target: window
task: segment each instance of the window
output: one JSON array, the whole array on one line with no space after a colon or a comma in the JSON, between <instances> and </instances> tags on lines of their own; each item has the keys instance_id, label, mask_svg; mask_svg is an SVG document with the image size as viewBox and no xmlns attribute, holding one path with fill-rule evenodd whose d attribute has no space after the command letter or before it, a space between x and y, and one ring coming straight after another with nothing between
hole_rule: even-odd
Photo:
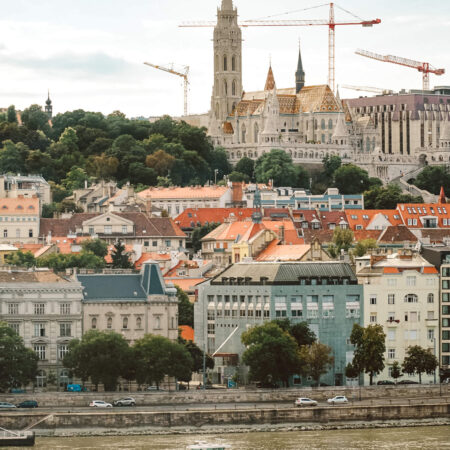
<instances>
[{"instance_id":1,"label":"window","mask_svg":"<svg viewBox=\"0 0 450 450\"><path fill-rule=\"evenodd\" d=\"M63 360L63 359L68 352L69 350L68 345L64 344L58 346L58 356L59 360Z\"/></svg>"},{"instance_id":2,"label":"window","mask_svg":"<svg viewBox=\"0 0 450 450\"><path fill-rule=\"evenodd\" d=\"M38 370L36 377L36 387L45 387L46 385L46 372L43 370Z\"/></svg>"},{"instance_id":3,"label":"window","mask_svg":"<svg viewBox=\"0 0 450 450\"><path fill-rule=\"evenodd\" d=\"M391 322L395 320L395 312L388 312L388 321Z\"/></svg>"},{"instance_id":4,"label":"window","mask_svg":"<svg viewBox=\"0 0 450 450\"><path fill-rule=\"evenodd\" d=\"M207 326L207 330L208 334L214 334L215 332L215 324L213 323L209 323Z\"/></svg>"},{"instance_id":5,"label":"window","mask_svg":"<svg viewBox=\"0 0 450 450\"><path fill-rule=\"evenodd\" d=\"M91 236L95 234L94 227L89 227L89 230L88 231Z\"/></svg>"},{"instance_id":6,"label":"window","mask_svg":"<svg viewBox=\"0 0 450 450\"><path fill-rule=\"evenodd\" d=\"M159 316L155 316L154 330L155 329L160 329L161 327L161 320Z\"/></svg>"},{"instance_id":7,"label":"window","mask_svg":"<svg viewBox=\"0 0 450 450\"><path fill-rule=\"evenodd\" d=\"M427 297L427 302L430 303L434 303L434 295L433 293L429 293Z\"/></svg>"},{"instance_id":8,"label":"window","mask_svg":"<svg viewBox=\"0 0 450 450\"><path fill-rule=\"evenodd\" d=\"M69 303L61 303L60 306L60 314L63 315L70 315L71 313L71 304Z\"/></svg>"},{"instance_id":9,"label":"window","mask_svg":"<svg viewBox=\"0 0 450 450\"><path fill-rule=\"evenodd\" d=\"M8 303L8 314L11 315L18 315L19 313L19 304L17 303Z\"/></svg>"},{"instance_id":10,"label":"window","mask_svg":"<svg viewBox=\"0 0 450 450\"><path fill-rule=\"evenodd\" d=\"M445 327L450 327L450 319L448 318L443 318L442 321L442 326Z\"/></svg>"},{"instance_id":11,"label":"window","mask_svg":"<svg viewBox=\"0 0 450 450\"><path fill-rule=\"evenodd\" d=\"M395 359L395 349L390 348L389 350L388 348L388 358L391 359Z\"/></svg>"},{"instance_id":12,"label":"window","mask_svg":"<svg viewBox=\"0 0 450 450\"><path fill-rule=\"evenodd\" d=\"M395 341L396 333L396 331L394 330L388 330L388 340L391 341Z\"/></svg>"},{"instance_id":13,"label":"window","mask_svg":"<svg viewBox=\"0 0 450 450\"><path fill-rule=\"evenodd\" d=\"M428 340L429 340L433 341L434 339L434 329L428 329L427 332L427 336Z\"/></svg>"},{"instance_id":14,"label":"window","mask_svg":"<svg viewBox=\"0 0 450 450\"><path fill-rule=\"evenodd\" d=\"M45 360L46 358L46 345L36 344L34 346L34 350L39 360Z\"/></svg>"},{"instance_id":15,"label":"window","mask_svg":"<svg viewBox=\"0 0 450 450\"><path fill-rule=\"evenodd\" d=\"M19 331L19 323L8 323L8 325L16 334L20 334Z\"/></svg>"},{"instance_id":16,"label":"window","mask_svg":"<svg viewBox=\"0 0 450 450\"><path fill-rule=\"evenodd\" d=\"M427 311L427 319L430 320L434 320L434 311Z\"/></svg>"},{"instance_id":17,"label":"window","mask_svg":"<svg viewBox=\"0 0 450 450\"><path fill-rule=\"evenodd\" d=\"M165 243L166 247L171 247L171 240L166 240Z\"/></svg>"},{"instance_id":18,"label":"window","mask_svg":"<svg viewBox=\"0 0 450 450\"><path fill-rule=\"evenodd\" d=\"M371 294L369 300L370 304L372 305L376 305L377 303L377 298L376 294Z\"/></svg>"},{"instance_id":19,"label":"window","mask_svg":"<svg viewBox=\"0 0 450 450\"><path fill-rule=\"evenodd\" d=\"M318 295L308 295L307 298L307 303L318 303Z\"/></svg>"},{"instance_id":20,"label":"window","mask_svg":"<svg viewBox=\"0 0 450 450\"><path fill-rule=\"evenodd\" d=\"M443 280L442 283L442 289L450 289L450 280Z\"/></svg>"},{"instance_id":21,"label":"window","mask_svg":"<svg viewBox=\"0 0 450 450\"><path fill-rule=\"evenodd\" d=\"M303 315L303 314L302 310L294 309L292 309L291 312L292 317L302 317Z\"/></svg>"},{"instance_id":22,"label":"window","mask_svg":"<svg viewBox=\"0 0 450 450\"><path fill-rule=\"evenodd\" d=\"M388 304L395 304L395 294L388 294Z\"/></svg>"},{"instance_id":23,"label":"window","mask_svg":"<svg viewBox=\"0 0 450 450\"><path fill-rule=\"evenodd\" d=\"M334 295L323 295L322 300L323 303L334 303Z\"/></svg>"},{"instance_id":24,"label":"window","mask_svg":"<svg viewBox=\"0 0 450 450\"><path fill-rule=\"evenodd\" d=\"M128 232L127 227L128 226L124 225L122 227L122 233L125 234Z\"/></svg>"},{"instance_id":25,"label":"window","mask_svg":"<svg viewBox=\"0 0 450 450\"><path fill-rule=\"evenodd\" d=\"M308 309L307 312L307 318L309 319L318 318L318 310L312 310Z\"/></svg>"},{"instance_id":26,"label":"window","mask_svg":"<svg viewBox=\"0 0 450 450\"><path fill-rule=\"evenodd\" d=\"M286 311L285 309L281 310L276 310L276 317L286 317L287 312Z\"/></svg>"},{"instance_id":27,"label":"window","mask_svg":"<svg viewBox=\"0 0 450 450\"><path fill-rule=\"evenodd\" d=\"M110 329L112 328L112 317L108 317L107 322L107 328Z\"/></svg>"},{"instance_id":28,"label":"window","mask_svg":"<svg viewBox=\"0 0 450 450\"><path fill-rule=\"evenodd\" d=\"M45 304L43 303L35 303L34 306L34 314L37 315L44 315L45 313Z\"/></svg>"},{"instance_id":29,"label":"window","mask_svg":"<svg viewBox=\"0 0 450 450\"><path fill-rule=\"evenodd\" d=\"M445 315L449 315L450 313L450 306L448 305L443 305L442 308L442 314Z\"/></svg>"},{"instance_id":30,"label":"window","mask_svg":"<svg viewBox=\"0 0 450 450\"><path fill-rule=\"evenodd\" d=\"M3 230L3 235L4 237L8 237L8 230L6 229Z\"/></svg>"},{"instance_id":31,"label":"window","mask_svg":"<svg viewBox=\"0 0 450 450\"><path fill-rule=\"evenodd\" d=\"M417 322L418 320L418 313L416 312L410 312L410 313L409 317L411 322Z\"/></svg>"},{"instance_id":32,"label":"window","mask_svg":"<svg viewBox=\"0 0 450 450\"><path fill-rule=\"evenodd\" d=\"M152 245L153 247L157 247L157 241L152 241Z\"/></svg>"},{"instance_id":33,"label":"window","mask_svg":"<svg viewBox=\"0 0 450 450\"><path fill-rule=\"evenodd\" d=\"M444 331L442 331L442 340L450 340L450 331L446 330Z\"/></svg>"},{"instance_id":34,"label":"window","mask_svg":"<svg viewBox=\"0 0 450 450\"><path fill-rule=\"evenodd\" d=\"M71 323L60 323L60 336L63 337L67 337L71 336Z\"/></svg>"},{"instance_id":35,"label":"window","mask_svg":"<svg viewBox=\"0 0 450 450\"><path fill-rule=\"evenodd\" d=\"M142 324L142 320L141 317L137 317L136 320L136 327L137 329L141 329Z\"/></svg>"},{"instance_id":36,"label":"window","mask_svg":"<svg viewBox=\"0 0 450 450\"><path fill-rule=\"evenodd\" d=\"M377 321L377 314L373 313L371 314L370 315L370 323L376 323Z\"/></svg>"},{"instance_id":37,"label":"window","mask_svg":"<svg viewBox=\"0 0 450 450\"><path fill-rule=\"evenodd\" d=\"M97 327L97 320L96 318L92 318L91 323L91 327L92 329L96 329Z\"/></svg>"},{"instance_id":38,"label":"window","mask_svg":"<svg viewBox=\"0 0 450 450\"><path fill-rule=\"evenodd\" d=\"M414 276L407 276L406 279L406 285L409 286L416 286L416 277Z\"/></svg>"},{"instance_id":39,"label":"window","mask_svg":"<svg viewBox=\"0 0 450 450\"><path fill-rule=\"evenodd\" d=\"M407 294L404 299L404 302L407 303L416 303L418 302L418 298L416 294Z\"/></svg>"}]
</instances>

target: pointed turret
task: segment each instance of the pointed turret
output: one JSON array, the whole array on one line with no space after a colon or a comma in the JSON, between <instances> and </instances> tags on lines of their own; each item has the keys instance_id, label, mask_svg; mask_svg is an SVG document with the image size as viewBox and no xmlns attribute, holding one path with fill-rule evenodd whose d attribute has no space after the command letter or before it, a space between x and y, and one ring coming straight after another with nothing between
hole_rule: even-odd
<instances>
[{"instance_id":1,"label":"pointed turret","mask_svg":"<svg viewBox=\"0 0 450 450\"><path fill-rule=\"evenodd\" d=\"M46 101L45 112L46 112L49 119L53 118L52 117L52 102L50 98L49 91L48 89L48 97Z\"/></svg>"},{"instance_id":2,"label":"pointed turret","mask_svg":"<svg viewBox=\"0 0 450 450\"><path fill-rule=\"evenodd\" d=\"M305 73L303 69L301 54L300 43L299 44L299 48L298 61L297 70L295 75L296 81L296 93L299 93L302 88L304 87L305 81Z\"/></svg>"},{"instance_id":3,"label":"pointed turret","mask_svg":"<svg viewBox=\"0 0 450 450\"><path fill-rule=\"evenodd\" d=\"M446 198L443 185L442 187L441 185L440 196L439 194L439 199L438 203L441 204L446 204Z\"/></svg>"},{"instance_id":4,"label":"pointed turret","mask_svg":"<svg viewBox=\"0 0 450 450\"><path fill-rule=\"evenodd\" d=\"M332 141L337 144L345 145L347 144L347 140L349 136L349 132L347 126L345 122L344 114L340 113L338 117L337 123L334 129L332 137Z\"/></svg>"},{"instance_id":5,"label":"pointed turret","mask_svg":"<svg viewBox=\"0 0 450 450\"><path fill-rule=\"evenodd\" d=\"M231 0L222 0L222 4L221 9L224 11L229 11L233 10L233 1Z\"/></svg>"},{"instance_id":6,"label":"pointed turret","mask_svg":"<svg viewBox=\"0 0 450 450\"><path fill-rule=\"evenodd\" d=\"M264 90L266 91L270 91L274 89L275 87L275 81L274 76L271 65L270 64L267 76Z\"/></svg>"}]
</instances>

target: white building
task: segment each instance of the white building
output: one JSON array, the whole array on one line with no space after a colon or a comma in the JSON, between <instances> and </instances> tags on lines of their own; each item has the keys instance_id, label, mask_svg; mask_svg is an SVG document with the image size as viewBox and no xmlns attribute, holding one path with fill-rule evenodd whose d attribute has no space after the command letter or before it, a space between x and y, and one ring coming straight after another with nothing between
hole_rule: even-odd
<instances>
[{"instance_id":1,"label":"white building","mask_svg":"<svg viewBox=\"0 0 450 450\"><path fill-rule=\"evenodd\" d=\"M368 255L357 259L357 272L358 282L364 285L364 326L375 324L382 324L386 337L385 370L377 376L377 380L383 380L390 379L392 364L396 361L402 364L409 346L420 346L426 349L430 349L439 359L439 271L422 257L406 250L401 253L389 255ZM422 383L434 382L434 375L422 374ZM404 374L403 379L418 381L418 375L411 376Z\"/></svg>"}]
</instances>

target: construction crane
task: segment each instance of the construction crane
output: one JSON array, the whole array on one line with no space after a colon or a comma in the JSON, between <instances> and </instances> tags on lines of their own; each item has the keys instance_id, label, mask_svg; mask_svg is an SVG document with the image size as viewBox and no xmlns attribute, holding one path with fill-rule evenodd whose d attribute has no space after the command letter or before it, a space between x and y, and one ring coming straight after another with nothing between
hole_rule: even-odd
<instances>
[{"instance_id":1,"label":"construction crane","mask_svg":"<svg viewBox=\"0 0 450 450\"><path fill-rule=\"evenodd\" d=\"M244 27L252 27L275 26L279 27L286 26L290 26L294 27L301 26L328 26L329 30L328 49L328 84L334 93L335 89L335 27L343 25L360 25L364 27L372 27L373 25L381 23L381 19L368 20L364 20L334 3L327 3L313 7L294 11L291 12L297 12L329 5L329 20L248 20L239 22L239 26ZM358 20L338 21L335 20L334 5L343 11L355 17ZM185 22L178 26L182 27L214 27L217 23L208 21L197 21L195 22Z\"/></svg>"},{"instance_id":2,"label":"construction crane","mask_svg":"<svg viewBox=\"0 0 450 450\"><path fill-rule=\"evenodd\" d=\"M340 87L347 89L359 91L370 92L383 95L392 94L393 90L377 88L375 87L361 86L347 85L343 84L345 85L340 85Z\"/></svg>"},{"instance_id":3,"label":"construction crane","mask_svg":"<svg viewBox=\"0 0 450 450\"><path fill-rule=\"evenodd\" d=\"M187 116L188 110L188 85L189 83L188 78L189 70L189 66L183 66L184 72L179 72L174 69L174 64L172 63L166 66L158 65L153 64L148 62L144 62L144 64L149 66L178 76L184 78L184 115Z\"/></svg>"},{"instance_id":4,"label":"construction crane","mask_svg":"<svg viewBox=\"0 0 450 450\"><path fill-rule=\"evenodd\" d=\"M382 55L364 50L358 49L355 53L359 55L363 56L380 61L392 63L416 69L423 74L423 90L429 90L429 74L432 73L436 75L442 75L445 73L445 69L437 69L432 66L426 62L420 62L401 57L390 55Z\"/></svg>"}]
</instances>

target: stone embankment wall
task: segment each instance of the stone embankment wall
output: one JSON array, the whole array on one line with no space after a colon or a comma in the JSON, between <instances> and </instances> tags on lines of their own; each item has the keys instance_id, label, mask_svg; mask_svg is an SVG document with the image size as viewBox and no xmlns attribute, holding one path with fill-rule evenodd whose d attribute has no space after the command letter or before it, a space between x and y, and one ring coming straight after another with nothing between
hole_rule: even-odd
<instances>
[{"instance_id":1,"label":"stone embankment wall","mask_svg":"<svg viewBox=\"0 0 450 450\"><path fill-rule=\"evenodd\" d=\"M310 397L318 401L323 401L336 395L345 395L349 400L366 399L391 398L429 398L443 396L450 396L450 385L406 385L361 387L333 387L292 389L277 389L273 390L261 389L248 390L244 389L228 390L224 389L208 390L194 390L175 392L152 392L142 393L136 392L130 393L124 392L78 393L56 392L17 394L0 394L0 401L6 401L16 404L23 400L32 399L38 401L40 407L87 407L92 400L103 400L109 402L119 398L131 395L135 399L138 406L165 405L232 403L289 402L300 396Z\"/></svg>"},{"instance_id":2,"label":"stone embankment wall","mask_svg":"<svg viewBox=\"0 0 450 450\"><path fill-rule=\"evenodd\" d=\"M301 409L297 408L241 410L214 410L171 412L138 412L134 411L120 412L54 413L34 429L43 431L70 429L97 429L146 428L203 427L236 425L280 424L328 423L386 421L409 419L419 420L426 419L450 418L450 404L435 403L422 405L344 406L333 408L328 407ZM44 418L47 414L37 413L19 414L11 413L5 413L0 416L0 426L9 429L22 429Z\"/></svg>"}]
</instances>

